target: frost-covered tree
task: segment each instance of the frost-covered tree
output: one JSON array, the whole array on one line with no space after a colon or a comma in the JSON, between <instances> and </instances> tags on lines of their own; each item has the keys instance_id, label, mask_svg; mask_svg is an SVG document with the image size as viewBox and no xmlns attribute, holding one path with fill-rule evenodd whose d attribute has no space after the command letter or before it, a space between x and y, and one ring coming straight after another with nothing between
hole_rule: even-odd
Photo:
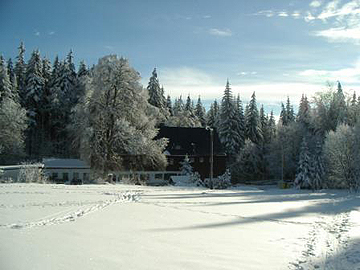
<instances>
[{"instance_id":1,"label":"frost-covered tree","mask_svg":"<svg viewBox=\"0 0 360 270\"><path fill-rule=\"evenodd\" d=\"M243 183L249 181L254 181L263 179L262 162L263 164L262 154L260 146L247 139L243 148L240 152L235 163L231 167L231 171L233 178L233 183Z\"/></svg>"},{"instance_id":2,"label":"frost-covered tree","mask_svg":"<svg viewBox=\"0 0 360 270\"><path fill-rule=\"evenodd\" d=\"M236 154L240 147L241 138L239 132L239 125L238 118L236 114L237 112L234 100L230 86L229 81L227 81L222 100L219 117L218 132L220 141L222 144L226 153L230 159Z\"/></svg>"},{"instance_id":3,"label":"frost-covered tree","mask_svg":"<svg viewBox=\"0 0 360 270\"><path fill-rule=\"evenodd\" d=\"M324 153L327 166L328 177L327 186L331 188L345 188L354 189L358 188L358 181L356 172L359 165L356 163L359 161L357 151L358 153L359 146L353 128L344 124L342 124L337 127L336 131L330 131L326 137L324 147Z\"/></svg>"},{"instance_id":4,"label":"frost-covered tree","mask_svg":"<svg viewBox=\"0 0 360 270\"><path fill-rule=\"evenodd\" d=\"M245 131L246 137L256 144L260 144L263 140L263 135L261 131L261 125L259 116L259 112L257 108L255 91L252 95L251 99L247 107L245 115Z\"/></svg>"},{"instance_id":5,"label":"frost-covered tree","mask_svg":"<svg viewBox=\"0 0 360 270\"><path fill-rule=\"evenodd\" d=\"M200 96L199 95L198 100L195 109L195 115L198 119L200 122L202 127L205 127L206 125L206 114L204 106L202 104Z\"/></svg>"},{"instance_id":6,"label":"frost-covered tree","mask_svg":"<svg viewBox=\"0 0 360 270\"><path fill-rule=\"evenodd\" d=\"M0 103L0 164L11 164L12 162L16 162L19 157L23 156L24 152L24 132L27 127L26 110L20 106L19 102L9 97L5 97Z\"/></svg>"},{"instance_id":7,"label":"frost-covered tree","mask_svg":"<svg viewBox=\"0 0 360 270\"><path fill-rule=\"evenodd\" d=\"M168 118L168 119L165 123L166 126L181 127L201 127L201 124L199 120L195 115L193 103L189 95L185 104L184 104L181 96L180 95L179 99L175 99L174 105L173 108L173 116Z\"/></svg>"},{"instance_id":8,"label":"frost-covered tree","mask_svg":"<svg viewBox=\"0 0 360 270\"><path fill-rule=\"evenodd\" d=\"M7 97L9 98L13 98L12 84L11 83L6 65L4 58L1 55L0 60L0 102Z\"/></svg>"},{"instance_id":9,"label":"frost-covered tree","mask_svg":"<svg viewBox=\"0 0 360 270\"><path fill-rule=\"evenodd\" d=\"M300 155L298 165L297 173L294 184L298 188L303 188L308 189L312 187L312 182L313 170L311 156L307 143L306 139L304 136L301 146Z\"/></svg>"},{"instance_id":10,"label":"frost-covered tree","mask_svg":"<svg viewBox=\"0 0 360 270\"><path fill-rule=\"evenodd\" d=\"M164 169L166 165L166 158L162 153L167 143L166 139L154 140L157 133L155 126L155 120L149 113L150 105L147 101L147 94L140 83L139 73L131 67L126 59L119 58L114 54L100 59L93 71L93 77L87 86L86 96L76 108L76 114L73 120L72 129L78 138L82 157L89 161L91 166L104 173L123 168L136 170L147 169Z\"/></svg>"}]
</instances>

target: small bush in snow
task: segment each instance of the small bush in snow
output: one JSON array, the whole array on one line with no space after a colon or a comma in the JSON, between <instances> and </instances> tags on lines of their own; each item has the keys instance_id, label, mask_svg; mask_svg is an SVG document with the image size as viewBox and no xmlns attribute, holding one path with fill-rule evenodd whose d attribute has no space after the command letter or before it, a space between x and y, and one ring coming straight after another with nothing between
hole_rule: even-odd
<instances>
[{"instance_id":1,"label":"small bush in snow","mask_svg":"<svg viewBox=\"0 0 360 270\"><path fill-rule=\"evenodd\" d=\"M208 178L201 182L203 184L201 185L211 189L225 189L231 186L231 174L228 168L223 175L219 176L216 178L214 178L211 180Z\"/></svg>"},{"instance_id":2,"label":"small bush in snow","mask_svg":"<svg viewBox=\"0 0 360 270\"><path fill-rule=\"evenodd\" d=\"M216 177L218 178L213 179L212 188L215 189L225 189L231 186L231 174L228 168L225 173L223 175Z\"/></svg>"},{"instance_id":3,"label":"small bush in snow","mask_svg":"<svg viewBox=\"0 0 360 270\"><path fill-rule=\"evenodd\" d=\"M197 185L195 186L204 186L204 183L200 176L201 175L197 172L194 172L191 176L191 182L195 184Z\"/></svg>"},{"instance_id":4,"label":"small bush in snow","mask_svg":"<svg viewBox=\"0 0 360 270\"><path fill-rule=\"evenodd\" d=\"M43 168L43 164L37 163L27 163L21 165L17 180L17 182L26 183L46 183L48 179L47 178L44 174L42 170Z\"/></svg>"}]
</instances>

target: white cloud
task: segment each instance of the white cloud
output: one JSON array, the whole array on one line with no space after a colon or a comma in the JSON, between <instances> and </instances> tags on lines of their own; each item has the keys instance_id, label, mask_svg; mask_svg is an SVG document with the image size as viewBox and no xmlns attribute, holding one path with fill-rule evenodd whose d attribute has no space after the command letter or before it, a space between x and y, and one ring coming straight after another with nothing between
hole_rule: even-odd
<instances>
[{"instance_id":1,"label":"white cloud","mask_svg":"<svg viewBox=\"0 0 360 270\"><path fill-rule=\"evenodd\" d=\"M311 6L309 7L317 8L321 6L322 5L322 1L315 0L313 1L309 4Z\"/></svg>"},{"instance_id":2,"label":"white cloud","mask_svg":"<svg viewBox=\"0 0 360 270\"><path fill-rule=\"evenodd\" d=\"M54 31L50 31L48 34L50 35L54 35L56 33Z\"/></svg>"},{"instance_id":3,"label":"white cloud","mask_svg":"<svg viewBox=\"0 0 360 270\"><path fill-rule=\"evenodd\" d=\"M237 75L242 76L252 75L256 75L259 74L255 71L250 71L252 72L248 71L250 72L246 71L242 71L242 72L237 73Z\"/></svg>"},{"instance_id":4,"label":"white cloud","mask_svg":"<svg viewBox=\"0 0 360 270\"><path fill-rule=\"evenodd\" d=\"M39 31L35 31L34 35L36 36L40 36L40 32Z\"/></svg>"},{"instance_id":5,"label":"white cloud","mask_svg":"<svg viewBox=\"0 0 360 270\"><path fill-rule=\"evenodd\" d=\"M307 12L305 17L304 18L305 21L308 22L312 21L316 19L316 17L315 17L309 12Z\"/></svg>"},{"instance_id":6,"label":"white cloud","mask_svg":"<svg viewBox=\"0 0 360 270\"><path fill-rule=\"evenodd\" d=\"M264 16L269 17L269 18L274 16L275 14L276 13L272 10L264 10L260 11L252 15L260 16Z\"/></svg>"},{"instance_id":7,"label":"white cloud","mask_svg":"<svg viewBox=\"0 0 360 270\"><path fill-rule=\"evenodd\" d=\"M312 80L327 81L325 80L333 81L340 80L341 82L350 83L360 83L360 61L357 61L352 67L340 69L338 70L320 70L310 69L300 72L299 75L304 76Z\"/></svg>"},{"instance_id":8,"label":"white cloud","mask_svg":"<svg viewBox=\"0 0 360 270\"><path fill-rule=\"evenodd\" d=\"M353 42L357 44L360 44L360 26L352 28L350 28L343 27L331 28L325 30L317 31L313 33L315 36L324 37L333 42Z\"/></svg>"},{"instance_id":9,"label":"white cloud","mask_svg":"<svg viewBox=\"0 0 360 270\"><path fill-rule=\"evenodd\" d=\"M205 15L201 18L206 19L210 19L212 17L209 15Z\"/></svg>"},{"instance_id":10,"label":"white cloud","mask_svg":"<svg viewBox=\"0 0 360 270\"><path fill-rule=\"evenodd\" d=\"M301 17L301 13L298 11L294 11L291 15L293 18L298 19Z\"/></svg>"},{"instance_id":11,"label":"white cloud","mask_svg":"<svg viewBox=\"0 0 360 270\"><path fill-rule=\"evenodd\" d=\"M209 30L208 33L212 35L225 37L232 36L232 31L229 29L221 29L213 28Z\"/></svg>"},{"instance_id":12,"label":"white cloud","mask_svg":"<svg viewBox=\"0 0 360 270\"><path fill-rule=\"evenodd\" d=\"M280 13L279 11L277 15L280 17L288 17L289 16L287 12L285 11L280 11Z\"/></svg>"}]
</instances>

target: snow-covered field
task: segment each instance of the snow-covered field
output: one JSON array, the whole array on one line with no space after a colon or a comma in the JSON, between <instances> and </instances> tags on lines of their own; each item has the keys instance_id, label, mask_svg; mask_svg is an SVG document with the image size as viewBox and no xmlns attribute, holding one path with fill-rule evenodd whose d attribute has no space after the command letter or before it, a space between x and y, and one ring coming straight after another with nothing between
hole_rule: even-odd
<instances>
[{"instance_id":1,"label":"snow-covered field","mask_svg":"<svg viewBox=\"0 0 360 270\"><path fill-rule=\"evenodd\" d=\"M274 187L241 187L223 191L186 187L153 187L118 185L86 185L80 186L21 184L1 184L0 189L0 270L33 269L94 269L98 270L125 269L208 269L360 269L360 196L343 191L330 191L315 193L293 190L280 190Z\"/></svg>"}]
</instances>

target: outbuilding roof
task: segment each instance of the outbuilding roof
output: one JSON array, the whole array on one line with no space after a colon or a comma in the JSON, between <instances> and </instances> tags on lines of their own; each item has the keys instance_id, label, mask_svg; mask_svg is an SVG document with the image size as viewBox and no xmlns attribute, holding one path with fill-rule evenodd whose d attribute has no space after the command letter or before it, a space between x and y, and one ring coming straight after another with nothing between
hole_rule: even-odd
<instances>
[{"instance_id":1,"label":"outbuilding roof","mask_svg":"<svg viewBox=\"0 0 360 270\"><path fill-rule=\"evenodd\" d=\"M55 159L44 159L43 162L45 169L48 168L81 168L86 169L90 168L84 161L77 159L57 159L53 158Z\"/></svg>"}]
</instances>

